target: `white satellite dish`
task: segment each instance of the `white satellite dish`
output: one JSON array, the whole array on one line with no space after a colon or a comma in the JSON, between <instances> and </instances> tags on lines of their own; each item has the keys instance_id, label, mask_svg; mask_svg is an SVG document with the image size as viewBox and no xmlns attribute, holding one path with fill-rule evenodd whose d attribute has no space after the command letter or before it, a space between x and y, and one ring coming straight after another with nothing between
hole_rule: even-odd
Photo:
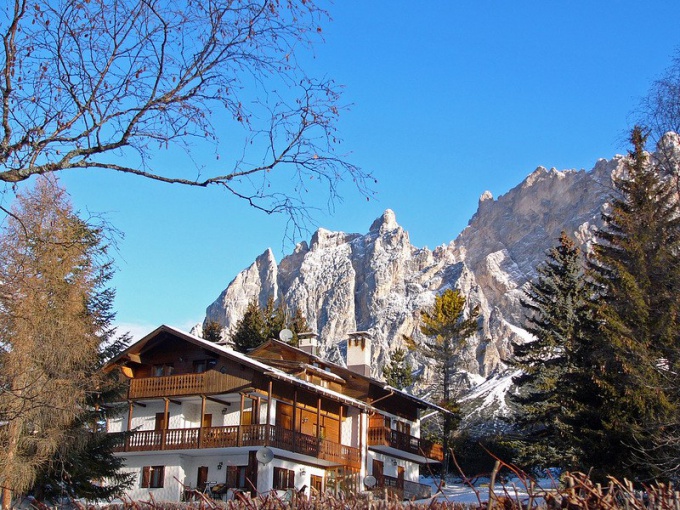
<instances>
[{"instance_id":1,"label":"white satellite dish","mask_svg":"<svg viewBox=\"0 0 680 510\"><path fill-rule=\"evenodd\" d=\"M266 464L270 463L274 458L274 453L269 447L264 447L256 452L256 457L259 463Z\"/></svg>"},{"instance_id":2,"label":"white satellite dish","mask_svg":"<svg viewBox=\"0 0 680 510\"><path fill-rule=\"evenodd\" d=\"M375 486L377 482L376 478L375 477L371 475L367 475L364 479L364 485L369 488L371 488Z\"/></svg>"},{"instance_id":3,"label":"white satellite dish","mask_svg":"<svg viewBox=\"0 0 680 510\"><path fill-rule=\"evenodd\" d=\"M279 339L284 342L289 342L293 337L293 332L289 329L284 329L280 331L279 335Z\"/></svg>"}]
</instances>

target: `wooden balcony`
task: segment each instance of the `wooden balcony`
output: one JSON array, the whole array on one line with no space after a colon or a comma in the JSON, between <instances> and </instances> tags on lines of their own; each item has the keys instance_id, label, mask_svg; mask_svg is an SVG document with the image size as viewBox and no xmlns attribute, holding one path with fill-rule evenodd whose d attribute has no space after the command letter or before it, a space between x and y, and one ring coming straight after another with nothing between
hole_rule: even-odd
<instances>
[{"instance_id":1,"label":"wooden balcony","mask_svg":"<svg viewBox=\"0 0 680 510\"><path fill-rule=\"evenodd\" d=\"M368 446L384 446L389 447L440 462L444 460L443 447L439 444L415 437L384 427L370 427L368 433Z\"/></svg>"},{"instance_id":2,"label":"wooden balcony","mask_svg":"<svg viewBox=\"0 0 680 510\"><path fill-rule=\"evenodd\" d=\"M173 429L154 431L135 431L115 450L121 452L153 451L170 450L258 446L268 446L278 448L328 461L338 465L360 468L361 454L359 449L285 429L271 425L252 425L203 428Z\"/></svg>"},{"instance_id":3,"label":"wooden balcony","mask_svg":"<svg viewBox=\"0 0 680 510\"><path fill-rule=\"evenodd\" d=\"M411 481L383 475L376 477L376 486L370 490L373 492L379 492L386 489L388 493L399 499L415 500L429 498L431 497L431 486Z\"/></svg>"},{"instance_id":4,"label":"wooden balcony","mask_svg":"<svg viewBox=\"0 0 680 510\"><path fill-rule=\"evenodd\" d=\"M131 379L128 392L128 399L163 397L172 397L189 395L227 393L242 388L248 384L248 380L228 374L223 374L217 371L211 370L202 373L197 373L156 377L152 377Z\"/></svg>"}]
</instances>

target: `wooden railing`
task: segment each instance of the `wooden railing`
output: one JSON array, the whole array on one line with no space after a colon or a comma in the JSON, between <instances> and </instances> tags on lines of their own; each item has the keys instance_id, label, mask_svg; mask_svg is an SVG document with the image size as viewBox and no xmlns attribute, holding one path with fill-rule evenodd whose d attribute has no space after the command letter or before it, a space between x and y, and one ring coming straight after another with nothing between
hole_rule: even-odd
<instances>
[{"instance_id":1,"label":"wooden railing","mask_svg":"<svg viewBox=\"0 0 680 510\"><path fill-rule=\"evenodd\" d=\"M216 448L253 446L270 446L314 457L341 465L359 468L361 463L361 457L359 449L274 426L258 424L252 425L200 428L172 429L157 431L134 431L116 450L122 452L170 450L183 449Z\"/></svg>"},{"instance_id":2,"label":"wooden railing","mask_svg":"<svg viewBox=\"0 0 680 510\"><path fill-rule=\"evenodd\" d=\"M213 369L203 373L140 378L131 379L128 394L129 399L179 396L229 392L248 384L248 380L228 374L223 374Z\"/></svg>"},{"instance_id":3,"label":"wooden railing","mask_svg":"<svg viewBox=\"0 0 680 510\"><path fill-rule=\"evenodd\" d=\"M422 484L415 482L384 475L380 475L376 477L376 484L372 490L375 491L386 489L400 499L417 500L431 497L431 486Z\"/></svg>"},{"instance_id":4,"label":"wooden railing","mask_svg":"<svg viewBox=\"0 0 680 510\"><path fill-rule=\"evenodd\" d=\"M441 445L384 427L370 427L368 433L368 446L388 446L400 450L441 462L444 458L443 449Z\"/></svg>"}]
</instances>

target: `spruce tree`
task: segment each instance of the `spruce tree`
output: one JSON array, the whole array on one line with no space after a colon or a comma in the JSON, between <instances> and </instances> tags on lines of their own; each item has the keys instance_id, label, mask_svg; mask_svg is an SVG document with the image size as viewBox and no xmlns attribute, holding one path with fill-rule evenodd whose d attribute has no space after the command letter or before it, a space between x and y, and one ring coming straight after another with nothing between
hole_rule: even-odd
<instances>
[{"instance_id":1,"label":"spruce tree","mask_svg":"<svg viewBox=\"0 0 680 510\"><path fill-rule=\"evenodd\" d=\"M206 320L203 325L202 330L202 337L206 340L215 343L222 341L222 327L219 322L212 320Z\"/></svg>"},{"instance_id":2,"label":"spruce tree","mask_svg":"<svg viewBox=\"0 0 680 510\"><path fill-rule=\"evenodd\" d=\"M421 332L428 337L421 347L423 354L433 362L435 378L433 389L440 399L439 404L452 412L443 417L442 439L445 455L448 459L448 448L452 433L456 425L454 417L460 410L456 400L457 394L454 378L458 357L464 342L478 330L477 318L478 314L478 307L473 308L466 313L466 300L459 290L448 289L441 294L435 297L435 303L430 309L421 311ZM449 470L446 460L442 466L442 477Z\"/></svg>"},{"instance_id":3,"label":"spruce tree","mask_svg":"<svg viewBox=\"0 0 680 510\"><path fill-rule=\"evenodd\" d=\"M387 384L395 388L402 390L410 386L415 382L415 378L413 374L413 367L406 357L406 351L401 348L397 348L392 354L389 365L385 365L383 368L383 376Z\"/></svg>"},{"instance_id":4,"label":"spruce tree","mask_svg":"<svg viewBox=\"0 0 680 510\"><path fill-rule=\"evenodd\" d=\"M278 339L280 331L284 329L290 329L293 333L293 337L289 343L295 347L298 343L298 334L308 330L306 319L302 313L297 309L293 316L289 317L284 302L275 305L274 299L270 296L264 309L260 308L256 300L250 302L241 320L237 323L236 330L232 337L235 349L241 352L246 352L270 339Z\"/></svg>"},{"instance_id":5,"label":"spruce tree","mask_svg":"<svg viewBox=\"0 0 680 510\"><path fill-rule=\"evenodd\" d=\"M235 332L232 337L232 341L235 349L239 352L245 353L267 340L265 331L266 325L265 319L261 310L256 300L252 300L248 305L244 314L237 324Z\"/></svg>"},{"instance_id":6,"label":"spruce tree","mask_svg":"<svg viewBox=\"0 0 680 510\"><path fill-rule=\"evenodd\" d=\"M646 136L641 128L636 127L631 134L632 149L623 175L615 178L614 185L619 194L603 214L604 227L598 231L590 267L598 298L596 311L600 330L592 337L591 374L604 402L601 414L604 441L598 457L592 462L605 464L612 474L643 478L657 475L654 459L648 458L640 464L640 452L653 452L655 443L677 411L677 402L669 382L674 382L680 326L678 317L680 289L680 222L675 192L669 180L662 175L659 166L645 151Z\"/></svg>"},{"instance_id":7,"label":"spruce tree","mask_svg":"<svg viewBox=\"0 0 680 510\"><path fill-rule=\"evenodd\" d=\"M549 250L546 261L537 268L538 278L530 283L525 298L521 302L526 314L525 328L533 337L526 342L513 342L513 356L509 363L522 372L513 378L517 390L509 396L516 409L515 424L525 439L516 443L517 457L514 461L525 469L555 467L586 470L582 438L588 381L583 372L587 367L582 366L583 352L585 339L592 329L592 310L590 304L590 294L584 272L584 257L572 239L563 231L557 246Z\"/></svg>"}]
</instances>

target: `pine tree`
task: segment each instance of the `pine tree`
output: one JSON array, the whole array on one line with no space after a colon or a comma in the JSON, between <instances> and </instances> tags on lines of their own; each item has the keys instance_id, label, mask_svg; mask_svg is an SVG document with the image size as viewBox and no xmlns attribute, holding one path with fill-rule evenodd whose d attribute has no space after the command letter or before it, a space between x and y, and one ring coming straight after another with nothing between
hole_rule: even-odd
<instances>
[{"instance_id":1,"label":"pine tree","mask_svg":"<svg viewBox=\"0 0 680 510\"><path fill-rule=\"evenodd\" d=\"M387 384L393 387L401 390L410 386L415 382L415 378L413 374L413 367L406 357L406 351L401 348L397 348L392 354L389 365L385 365L383 368L383 376Z\"/></svg>"},{"instance_id":2,"label":"pine tree","mask_svg":"<svg viewBox=\"0 0 680 510\"><path fill-rule=\"evenodd\" d=\"M113 291L106 286L112 275L112 262L108 257L107 228L86 223L74 213L63 189L49 179L40 178L33 189L19 195L0 237L0 383L5 391L0 392L0 461L0 486L4 487L3 508L9 507L11 495L26 492L49 467L59 452L74 452L71 432L79 432L91 405L105 383L96 368L100 365L100 349L108 337L113 316L111 309ZM115 463L110 448L101 451L103 461Z\"/></svg>"},{"instance_id":3,"label":"pine tree","mask_svg":"<svg viewBox=\"0 0 680 510\"><path fill-rule=\"evenodd\" d=\"M222 341L222 327L219 322L212 320L206 320L203 325L202 332L202 337L206 340L215 343Z\"/></svg>"},{"instance_id":4,"label":"pine tree","mask_svg":"<svg viewBox=\"0 0 680 510\"><path fill-rule=\"evenodd\" d=\"M293 332L293 336L289 343L294 346L298 346L298 334L308 331L307 321L303 314L297 309L291 318L288 313L284 303L276 305L273 298L270 296L264 309L260 308L256 300L250 302L241 320L237 323L236 330L232 337L235 348L240 352L246 352L270 339L278 339L282 329L289 329Z\"/></svg>"},{"instance_id":5,"label":"pine tree","mask_svg":"<svg viewBox=\"0 0 680 510\"><path fill-rule=\"evenodd\" d=\"M584 412L588 408L585 396L592 393L593 389L587 390L588 381L583 372L587 367L582 366L585 339L592 330L592 313L589 288L584 273L584 259L575 242L562 232L557 246L549 250L547 260L537 268L538 278L530 283L525 298L521 302L526 312L525 329L533 335L529 341L513 343L513 357L509 363L522 372L513 379L517 391L509 396L516 407L515 424L524 436L524 440L517 442L518 458L514 461L525 469L553 467L587 470L582 441Z\"/></svg>"},{"instance_id":6,"label":"pine tree","mask_svg":"<svg viewBox=\"0 0 680 510\"><path fill-rule=\"evenodd\" d=\"M667 425L678 408L667 381L674 378L667 368L677 366L677 352L679 336L680 250L678 205L672 184L661 175L660 168L645 151L646 135L636 126L631 135L632 148L624 174L613 181L620 195L612 200L610 209L603 213L604 227L597 232L594 254L590 266L599 297L597 315L601 330L593 337L592 354L592 375L606 404L602 410L603 429L607 439L600 444L610 446L599 452L600 458L594 461L606 462L613 474L646 477L655 475L653 459L636 465L637 452L652 451L655 433Z\"/></svg>"},{"instance_id":7,"label":"pine tree","mask_svg":"<svg viewBox=\"0 0 680 510\"><path fill-rule=\"evenodd\" d=\"M434 388L435 392L439 397L441 406L451 411L454 415L459 412L459 407L456 401L457 392L454 386L454 376L456 372L456 362L461 349L466 339L475 333L478 329L477 319L478 315L478 307L473 308L466 314L466 300L459 290L448 289L436 297L432 309L421 311L421 332L428 337L421 347L423 354L433 361L435 375ZM446 414L443 418L443 429L442 438L445 455L447 455L450 437L456 425L454 418L451 414ZM447 462L442 464L442 476L448 471Z\"/></svg>"},{"instance_id":8,"label":"pine tree","mask_svg":"<svg viewBox=\"0 0 680 510\"><path fill-rule=\"evenodd\" d=\"M265 331L266 325L265 319L261 310L256 300L252 300L248 305L244 314L240 321L237 323L236 330L232 337L232 341L235 349L239 352L245 353L257 346L266 341Z\"/></svg>"}]
</instances>

